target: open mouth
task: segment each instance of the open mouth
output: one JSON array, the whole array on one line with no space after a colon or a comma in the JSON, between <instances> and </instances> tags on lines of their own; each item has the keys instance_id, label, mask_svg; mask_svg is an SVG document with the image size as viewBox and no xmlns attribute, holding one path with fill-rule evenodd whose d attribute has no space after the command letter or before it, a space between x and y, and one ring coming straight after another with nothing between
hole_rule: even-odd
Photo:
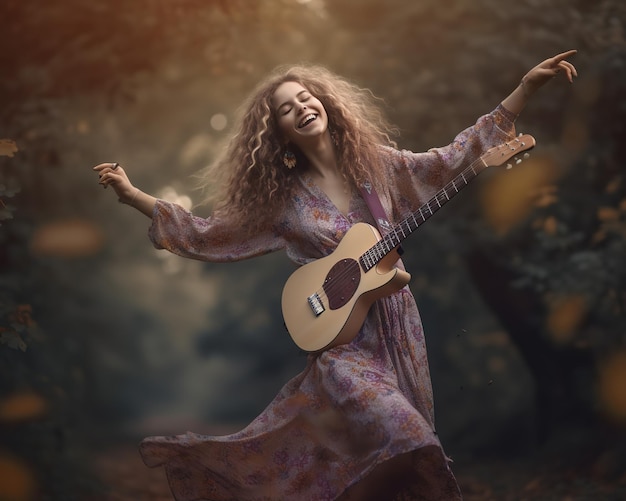
<instances>
[{"instance_id":1,"label":"open mouth","mask_svg":"<svg viewBox=\"0 0 626 501\"><path fill-rule=\"evenodd\" d=\"M318 116L316 114L310 113L305 116L298 124L298 128L300 129L305 127L315 120Z\"/></svg>"}]
</instances>

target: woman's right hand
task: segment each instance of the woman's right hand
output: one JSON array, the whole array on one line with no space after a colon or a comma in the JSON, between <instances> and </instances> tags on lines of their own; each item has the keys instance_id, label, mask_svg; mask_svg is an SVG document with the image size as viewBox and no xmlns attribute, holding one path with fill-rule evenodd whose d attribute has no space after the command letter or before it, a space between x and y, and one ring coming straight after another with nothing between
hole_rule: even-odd
<instances>
[{"instance_id":1,"label":"woman's right hand","mask_svg":"<svg viewBox=\"0 0 626 501\"><path fill-rule=\"evenodd\" d=\"M117 195L120 202L123 203L129 204L137 193L138 189L133 186L123 168L117 163L103 163L93 167L93 170L97 172L99 176L99 182L105 189L109 186L111 186Z\"/></svg>"},{"instance_id":2,"label":"woman's right hand","mask_svg":"<svg viewBox=\"0 0 626 501\"><path fill-rule=\"evenodd\" d=\"M103 163L92 168L97 172L99 176L99 183L106 189L110 184L118 197L119 202L132 206L147 216L152 217L154 209L157 199L133 186L123 168L118 163Z\"/></svg>"}]
</instances>

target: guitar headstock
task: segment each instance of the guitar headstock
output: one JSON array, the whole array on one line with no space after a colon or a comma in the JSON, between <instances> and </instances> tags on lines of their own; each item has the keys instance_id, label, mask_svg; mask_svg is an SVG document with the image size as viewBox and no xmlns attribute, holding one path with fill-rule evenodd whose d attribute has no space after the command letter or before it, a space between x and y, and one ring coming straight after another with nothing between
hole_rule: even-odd
<instances>
[{"instance_id":1,"label":"guitar headstock","mask_svg":"<svg viewBox=\"0 0 626 501\"><path fill-rule=\"evenodd\" d=\"M525 152L531 149L536 145L536 141L531 135L525 134L521 134L514 139L488 150L481 158L486 167L499 166L503 164L522 152ZM514 162L518 164L523 160L518 158ZM512 163L506 167L508 167L508 168L512 167Z\"/></svg>"}]
</instances>

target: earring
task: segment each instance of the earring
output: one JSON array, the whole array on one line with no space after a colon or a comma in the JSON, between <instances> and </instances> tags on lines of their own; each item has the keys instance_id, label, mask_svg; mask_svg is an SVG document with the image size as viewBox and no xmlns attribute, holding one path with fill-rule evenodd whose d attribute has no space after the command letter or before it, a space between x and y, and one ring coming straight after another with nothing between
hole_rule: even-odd
<instances>
[{"instance_id":1,"label":"earring","mask_svg":"<svg viewBox=\"0 0 626 501\"><path fill-rule=\"evenodd\" d=\"M289 169L293 169L296 165L296 157L294 153L290 150L286 149L283 155L283 164Z\"/></svg>"},{"instance_id":2,"label":"earring","mask_svg":"<svg viewBox=\"0 0 626 501\"><path fill-rule=\"evenodd\" d=\"M330 133L331 139L335 147L338 147L338 134L336 130L331 128L330 131Z\"/></svg>"}]
</instances>

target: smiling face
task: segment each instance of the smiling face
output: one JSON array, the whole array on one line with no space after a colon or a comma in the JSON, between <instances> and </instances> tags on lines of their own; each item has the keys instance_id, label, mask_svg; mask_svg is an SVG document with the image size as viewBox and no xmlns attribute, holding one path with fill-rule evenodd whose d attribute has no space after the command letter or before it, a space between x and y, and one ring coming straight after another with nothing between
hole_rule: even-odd
<instances>
[{"instance_id":1,"label":"smiling face","mask_svg":"<svg viewBox=\"0 0 626 501\"><path fill-rule=\"evenodd\" d=\"M316 98L303 86L296 82L287 81L281 84L273 94L271 103L277 119L278 126L285 140L291 141L301 148L312 141L319 140L327 132L328 124L328 117L322 103Z\"/></svg>"}]
</instances>

